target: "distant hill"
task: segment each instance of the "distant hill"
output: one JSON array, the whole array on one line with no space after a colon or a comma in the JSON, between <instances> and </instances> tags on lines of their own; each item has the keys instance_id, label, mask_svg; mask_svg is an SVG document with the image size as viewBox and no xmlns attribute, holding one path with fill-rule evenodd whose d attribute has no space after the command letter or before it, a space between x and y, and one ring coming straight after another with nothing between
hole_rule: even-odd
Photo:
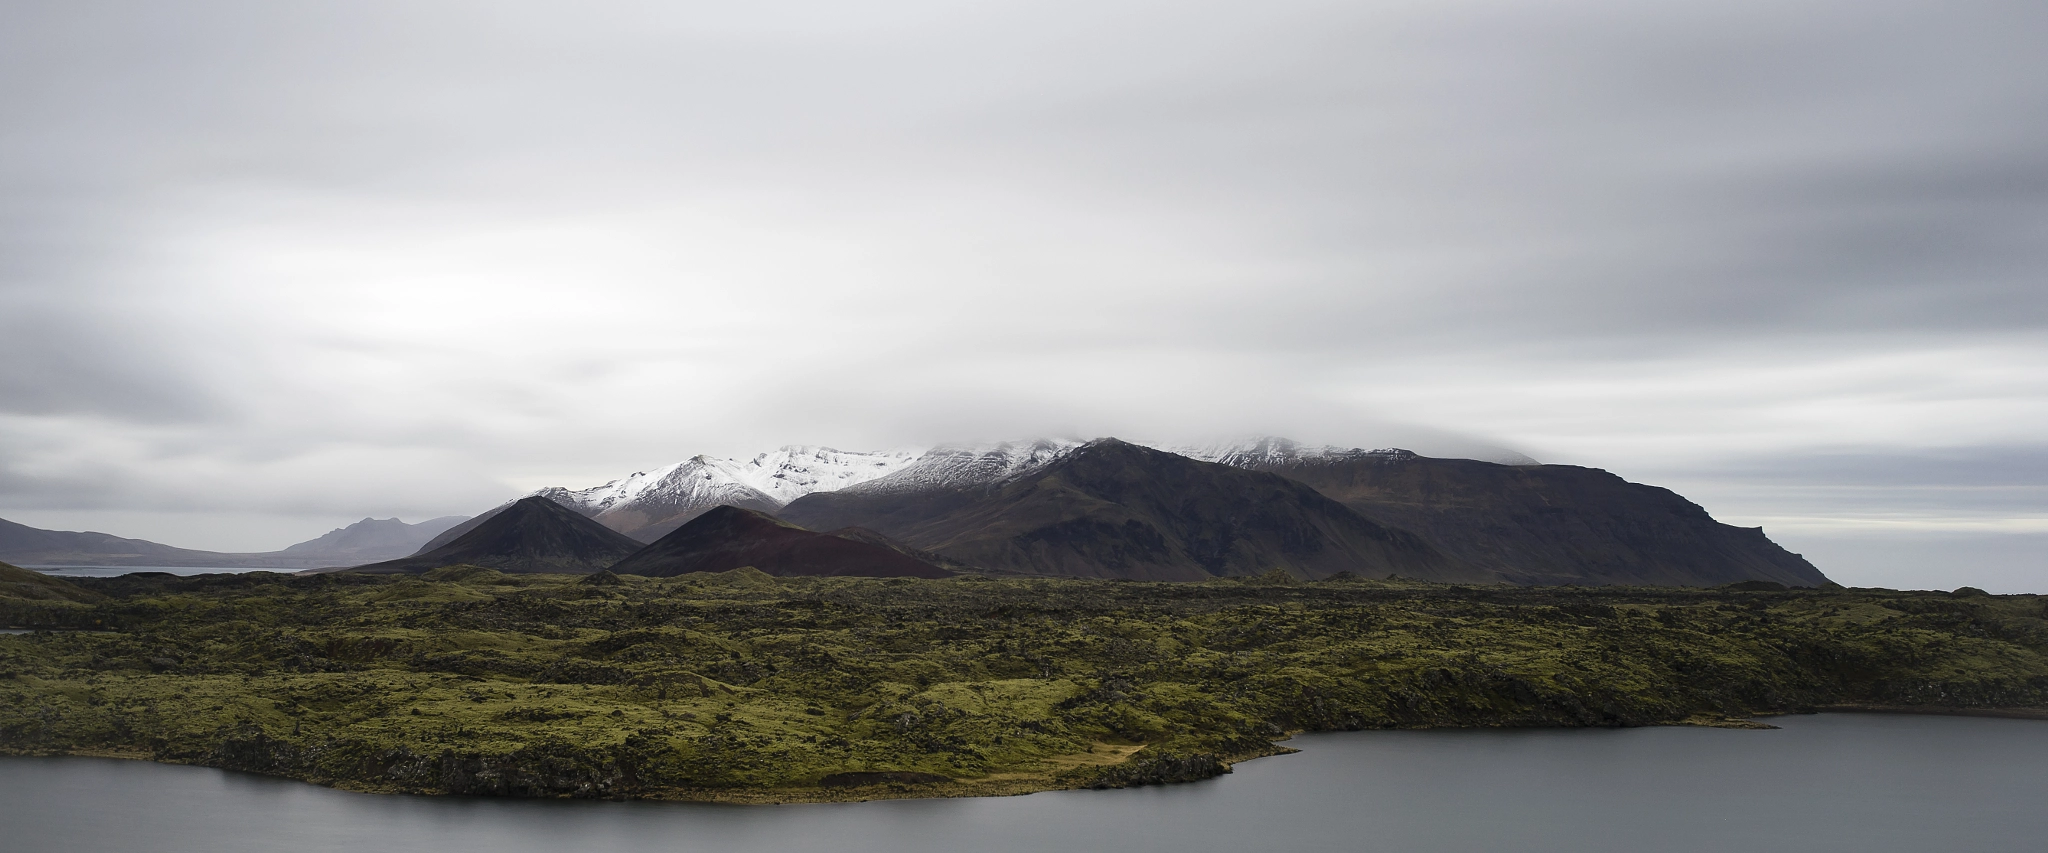
<instances>
[{"instance_id":1,"label":"distant hill","mask_svg":"<svg viewBox=\"0 0 2048 853\"><path fill-rule=\"evenodd\" d=\"M718 572L749 566L774 576L948 577L952 572L876 542L809 531L757 511L723 505L703 513L610 568L614 573L667 577L696 572Z\"/></svg>"},{"instance_id":2,"label":"distant hill","mask_svg":"<svg viewBox=\"0 0 2048 853\"><path fill-rule=\"evenodd\" d=\"M1757 580L1812 587L1830 582L1815 566L1768 539L1760 529L1721 524L1699 506L1666 489L1634 483L1603 470L1564 465L1509 465L1471 460L1424 457L1406 451L1308 448L1280 439L1269 439L1217 455L1222 463L1273 473L1306 484L1369 518L1416 533L1459 560L1522 584L1622 584L1708 586Z\"/></svg>"},{"instance_id":3,"label":"distant hill","mask_svg":"<svg viewBox=\"0 0 2048 853\"><path fill-rule=\"evenodd\" d=\"M123 538L104 533L43 530L0 519L0 559L19 564L74 565L220 565L208 561L225 555L204 551L177 548L145 540Z\"/></svg>"},{"instance_id":4,"label":"distant hill","mask_svg":"<svg viewBox=\"0 0 2048 853\"><path fill-rule=\"evenodd\" d=\"M442 530L465 520L463 516L448 516L410 525L397 519L367 519L274 552L219 552L179 548L145 540L124 538L103 533L43 530L0 519L0 559L19 564L54 566L143 566L306 569L346 566L409 555Z\"/></svg>"},{"instance_id":5,"label":"distant hill","mask_svg":"<svg viewBox=\"0 0 2048 853\"><path fill-rule=\"evenodd\" d=\"M641 544L545 497L529 497L520 500L444 545L410 557L353 567L341 571L386 574L418 574L449 565L476 565L511 573L547 573L588 574L600 571L641 548Z\"/></svg>"},{"instance_id":6,"label":"distant hill","mask_svg":"<svg viewBox=\"0 0 2048 853\"><path fill-rule=\"evenodd\" d=\"M67 582L41 573L0 562L0 598L10 598L34 601L61 601L85 603L102 600L104 596L99 593L87 590Z\"/></svg>"},{"instance_id":7,"label":"distant hill","mask_svg":"<svg viewBox=\"0 0 2048 853\"><path fill-rule=\"evenodd\" d=\"M290 546L276 553L324 559L346 559L356 563L397 558L414 554L426 543L441 533L467 520L467 516L444 516L412 524L406 523L396 518L380 519L368 518L313 539Z\"/></svg>"},{"instance_id":8,"label":"distant hill","mask_svg":"<svg viewBox=\"0 0 2048 853\"><path fill-rule=\"evenodd\" d=\"M1181 580L1258 575L1277 568L1300 577L1319 578L1346 571L1377 577L1392 574L1429 580L1478 581L1498 579L1450 558L1415 535L1372 521L1302 484L1278 476L1201 461L1112 439L1102 439L1056 453L1047 461L993 482L919 477L918 466L847 489L802 497L782 510L783 519L814 529L859 526L979 567L1050 575L1151 580Z\"/></svg>"}]
</instances>

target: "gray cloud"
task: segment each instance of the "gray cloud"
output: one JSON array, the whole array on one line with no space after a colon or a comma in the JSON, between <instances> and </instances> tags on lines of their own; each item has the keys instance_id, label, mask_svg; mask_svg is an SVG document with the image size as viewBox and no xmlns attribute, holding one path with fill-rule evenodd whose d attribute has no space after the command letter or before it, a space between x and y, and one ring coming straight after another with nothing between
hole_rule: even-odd
<instances>
[{"instance_id":1,"label":"gray cloud","mask_svg":"<svg viewBox=\"0 0 2048 853\"><path fill-rule=\"evenodd\" d=\"M0 514L55 524L93 512L191 547L269 547L366 515L454 513L545 482L581 485L697 452L741 453L790 441L880 446L1040 432L1119 433L1169 442L1258 429L1337 443L1511 448L1699 490L1714 511L1738 519L1891 518L1934 529L1963 517L2023 526L2041 513L2037 438L2048 421L2048 248L2048 81L2038 47L2048 9L2020 2L1727 3L1690 7L1571 2L882 4L13 3L0 10Z\"/></svg>"}]
</instances>

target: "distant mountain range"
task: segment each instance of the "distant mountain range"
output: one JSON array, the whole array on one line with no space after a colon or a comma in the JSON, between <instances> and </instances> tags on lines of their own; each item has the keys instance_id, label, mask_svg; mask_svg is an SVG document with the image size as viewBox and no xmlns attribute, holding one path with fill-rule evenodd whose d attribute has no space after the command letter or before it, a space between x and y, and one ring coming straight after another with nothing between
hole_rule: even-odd
<instances>
[{"instance_id":1,"label":"distant mountain range","mask_svg":"<svg viewBox=\"0 0 2048 853\"><path fill-rule=\"evenodd\" d=\"M793 500L814 492L832 491L883 477L912 464L924 455L916 451L850 452L815 446L789 446L742 461L702 455L648 472L640 472L593 488L575 491L555 487L537 493L584 512L607 526L647 543L652 542L713 507L726 505L772 513Z\"/></svg>"},{"instance_id":2,"label":"distant mountain range","mask_svg":"<svg viewBox=\"0 0 2048 853\"><path fill-rule=\"evenodd\" d=\"M279 551L246 553L220 552L178 548L145 540L123 538L103 533L42 530L0 519L0 560L22 565L49 566L138 566L305 569L348 566L414 554L431 538L468 519L464 516L448 516L411 524L395 519L366 519Z\"/></svg>"},{"instance_id":3,"label":"distant mountain range","mask_svg":"<svg viewBox=\"0 0 2048 853\"><path fill-rule=\"evenodd\" d=\"M700 456L582 490L551 486L532 493L576 510L644 543L653 541L714 507L731 506L772 513L798 497L817 491L831 491L886 476L928 455L917 451L851 452L816 446L787 446L746 460ZM427 543L425 550L445 545L512 504L508 502L484 512Z\"/></svg>"},{"instance_id":4,"label":"distant mountain range","mask_svg":"<svg viewBox=\"0 0 2048 853\"><path fill-rule=\"evenodd\" d=\"M498 555L507 570L599 570L721 506L735 508L685 541L668 542L655 574L743 553L790 573L835 573L827 566L808 571L790 561L794 553L878 556L837 544L858 541L936 570L1159 580L1194 580L1281 571L1306 579L1348 573L1462 582L1712 585L1755 579L1805 587L1828 583L1820 571L1751 528L1727 526L1669 490L1632 483L1595 468L1423 457L1406 451L1308 446L1266 437L1199 447L1157 449L1115 440L1039 440L874 453L795 445L745 460L701 456L587 489L547 488L465 520L453 517L413 525L371 519L276 553L238 556L188 551L136 540L0 526L0 559L37 564L272 566L297 569L388 562L380 570L422 571L460 556ZM519 523L492 521L520 506ZM616 535L601 547L592 527ZM567 513L536 510L532 498ZM399 542L419 542L412 552L397 552ZM14 548L27 542L40 558Z\"/></svg>"}]
</instances>

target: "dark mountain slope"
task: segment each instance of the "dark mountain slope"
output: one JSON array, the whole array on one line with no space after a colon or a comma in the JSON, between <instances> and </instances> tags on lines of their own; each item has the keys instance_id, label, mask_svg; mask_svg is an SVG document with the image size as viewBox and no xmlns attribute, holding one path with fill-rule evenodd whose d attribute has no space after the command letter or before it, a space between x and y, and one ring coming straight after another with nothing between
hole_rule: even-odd
<instances>
[{"instance_id":1,"label":"dark mountain slope","mask_svg":"<svg viewBox=\"0 0 2048 853\"><path fill-rule=\"evenodd\" d=\"M177 548L145 540L123 538L104 533L43 530L0 519L0 560L17 563L56 565L226 565L216 560L233 556L212 552Z\"/></svg>"},{"instance_id":2,"label":"dark mountain slope","mask_svg":"<svg viewBox=\"0 0 2048 853\"><path fill-rule=\"evenodd\" d=\"M861 527L843 527L826 531L827 535L883 547L913 559L955 572L986 572L979 568L932 551L917 548L873 530Z\"/></svg>"},{"instance_id":3,"label":"dark mountain slope","mask_svg":"<svg viewBox=\"0 0 2048 853\"><path fill-rule=\"evenodd\" d=\"M695 572L716 572L749 566L771 575L786 576L947 577L953 573L888 547L860 540L805 530L758 511L722 505L700 515L610 568L615 573L668 577Z\"/></svg>"},{"instance_id":4,"label":"dark mountain slope","mask_svg":"<svg viewBox=\"0 0 2048 853\"><path fill-rule=\"evenodd\" d=\"M1741 528L1716 522L1703 508L1666 489L1629 482L1604 470L1562 465L1511 466L1470 460L1423 457L1406 451L1355 451L1343 453L1241 463L1304 483L1370 518L1414 532L1464 562L1502 574L1514 582L1710 586L1748 580L1768 580L1795 586L1819 586L1829 582L1811 563L1770 541L1759 528Z\"/></svg>"},{"instance_id":5,"label":"dark mountain slope","mask_svg":"<svg viewBox=\"0 0 2048 853\"><path fill-rule=\"evenodd\" d=\"M474 530L500 513L513 506L518 501L510 501L485 511L449 527L429 539L419 547L411 556L422 556L443 547Z\"/></svg>"},{"instance_id":6,"label":"dark mountain slope","mask_svg":"<svg viewBox=\"0 0 2048 853\"><path fill-rule=\"evenodd\" d=\"M544 497L528 497L516 502L444 545L413 557L354 567L345 571L384 574L418 574L447 565L477 565L512 573L547 573L586 574L598 572L641 548L641 544Z\"/></svg>"},{"instance_id":7,"label":"dark mountain slope","mask_svg":"<svg viewBox=\"0 0 2048 853\"><path fill-rule=\"evenodd\" d=\"M715 506L731 506L771 514L781 506L780 502L751 489L742 490L735 488L724 494L715 493L708 495L698 491L670 492L644 495L632 501L630 506L611 508L594 516L608 526L638 540L653 542L712 509L704 506L707 501L722 501Z\"/></svg>"},{"instance_id":8,"label":"dark mountain slope","mask_svg":"<svg viewBox=\"0 0 2048 853\"><path fill-rule=\"evenodd\" d=\"M415 555L419 555L444 546L479 526L495 515L513 506L518 500L513 500L493 507L448 528L421 545ZM558 487L545 489L528 496L546 498L571 511L595 519L600 515L579 503L571 491ZM643 545L654 537L642 538L634 533L629 533L621 526L600 520L606 527L625 534Z\"/></svg>"},{"instance_id":9,"label":"dark mountain slope","mask_svg":"<svg viewBox=\"0 0 2048 853\"><path fill-rule=\"evenodd\" d=\"M1206 462L1105 438L1076 449L1048 465L993 485L898 491L847 490L806 496L784 508L783 519L820 528L860 526L980 567L1055 575L1153 580L1199 580L1213 577L1257 575L1278 567L1303 577L1325 577L1345 570L1371 576L1393 574L1435 580L1482 581L1491 577L1457 563L1414 535L1371 521L1305 486L1277 476Z\"/></svg>"}]
</instances>

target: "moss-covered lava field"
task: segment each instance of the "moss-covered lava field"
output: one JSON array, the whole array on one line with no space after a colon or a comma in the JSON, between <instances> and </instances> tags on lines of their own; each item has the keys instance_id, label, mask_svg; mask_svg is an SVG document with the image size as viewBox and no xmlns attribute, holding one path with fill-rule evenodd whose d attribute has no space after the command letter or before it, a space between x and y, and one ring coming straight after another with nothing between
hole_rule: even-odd
<instances>
[{"instance_id":1,"label":"moss-covered lava field","mask_svg":"<svg viewBox=\"0 0 2048 853\"><path fill-rule=\"evenodd\" d=\"M0 753L119 755L257 771L358 790L544 796L639 797L761 802L989 794L1193 780L1227 772L1230 762L1273 753L1291 731L1388 727L1730 724L1749 716L1845 705L1966 709L2039 709L2048 705L2048 601L2035 597L1888 591L1494 587L1341 579L1302 584L1279 577L1177 584L1071 580L774 578L750 569L667 579L515 575L459 566L420 577L256 574L75 580L85 594L35 586L0 592L0 622L37 630L0 636Z\"/></svg>"}]
</instances>

